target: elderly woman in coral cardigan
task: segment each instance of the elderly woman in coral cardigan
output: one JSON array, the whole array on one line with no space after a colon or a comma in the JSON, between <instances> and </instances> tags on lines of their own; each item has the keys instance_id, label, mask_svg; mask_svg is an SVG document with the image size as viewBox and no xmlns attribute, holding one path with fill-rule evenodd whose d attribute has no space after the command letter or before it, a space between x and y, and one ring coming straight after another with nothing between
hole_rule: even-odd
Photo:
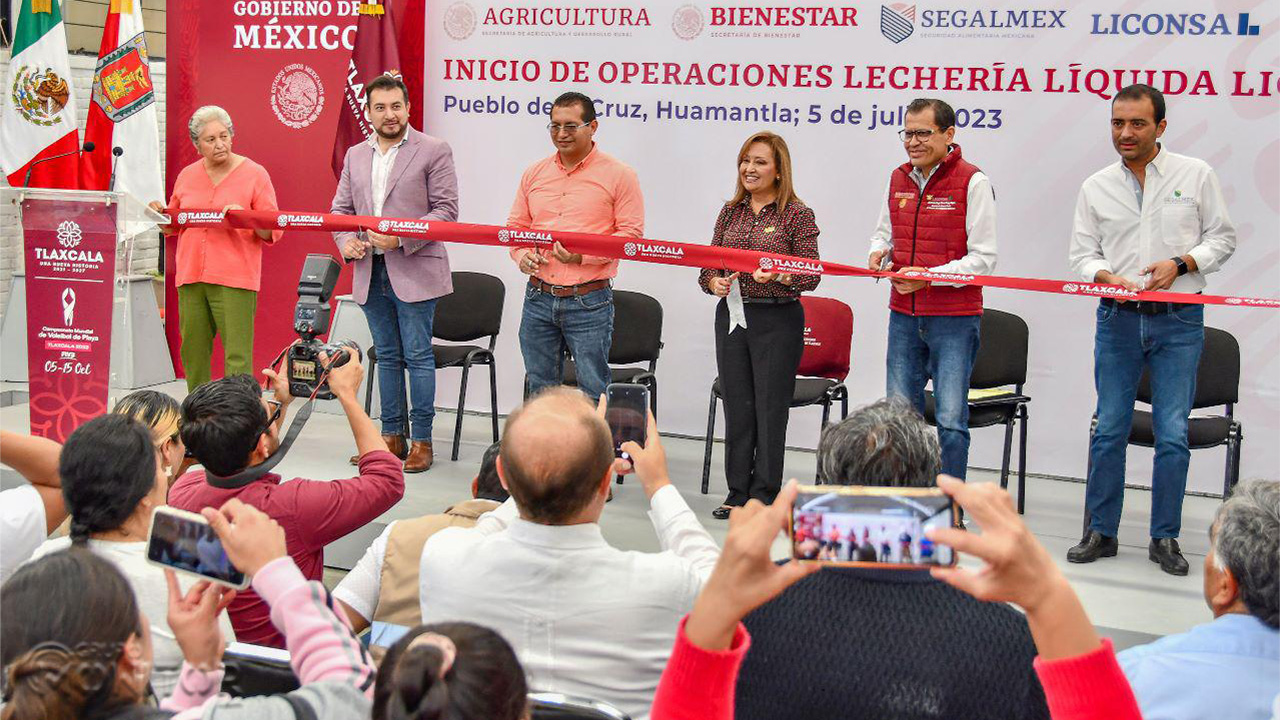
<instances>
[{"instance_id":1,"label":"elderly woman in coral cardigan","mask_svg":"<svg viewBox=\"0 0 1280 720\"><path fill-rule=\"evenodd\" d=\"M166 234L178 233L176 278L182 359L189 391L210 380L214 337L220 335L224 351L224 374L252 373L254 319L261 278L262 245L278 241L282 231L221 228L179 228L165 227ZM203 106L194 112L188 124L191 140L202 157L183 169L176 179L168 209L171 213L187 208L278 210L276 194L267 170L250 159L232 152L234 130L229 113L217 106ZM164 210L157 201L150 205L159 212Z\"/></svg>"}]
</instances>

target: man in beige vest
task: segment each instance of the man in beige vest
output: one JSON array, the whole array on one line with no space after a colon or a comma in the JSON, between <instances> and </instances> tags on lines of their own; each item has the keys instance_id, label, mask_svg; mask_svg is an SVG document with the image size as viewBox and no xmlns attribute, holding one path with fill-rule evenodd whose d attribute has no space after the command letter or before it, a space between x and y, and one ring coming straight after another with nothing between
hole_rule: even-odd
<instances>
[{"instance_id":1,"label":"man in beige vest","mask_svg":"<svg viewBox=\"0 0 1280 720\"><path fill-rule=\"evenodd\" d=\"M479 473L473 481L472 490L474 499L457 504L440 513L392 522L367 550L357 564L332 592L358 634L373 625L370 645L375 657L381 659L379 649L385 649L407 629L421 624L419 571L422 548L429 537L445 527L472 527L481 515L496 508L509 497L495 470L500 445L496 443L486 450Z\"/></svg>"}]
</instances>

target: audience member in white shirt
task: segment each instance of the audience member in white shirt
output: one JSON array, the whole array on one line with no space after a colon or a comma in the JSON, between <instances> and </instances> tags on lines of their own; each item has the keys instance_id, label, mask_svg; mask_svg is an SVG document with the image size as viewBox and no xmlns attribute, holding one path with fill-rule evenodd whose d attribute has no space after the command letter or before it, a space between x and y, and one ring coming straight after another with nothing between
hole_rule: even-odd
<instances>
[{"instance_id":1,"label":"audience member in white shirt","mask_svg":"<svg viewBox=\"0 0 1280 720\"><path fill-rule=\"evenodd\" d=\"M67 514L61 491L58 472L59 444L46 438L22 435L0 430L0 454L4 464L12 468L25 478L30 484L0 492L0 584L5 581L65 519Z\"/></svg>"},{"instance_id":2,"label":"audience member in white shirt","mask_svg":"<svg viewBox=\"0 0 1280 720\"><path fill-rule=\"evenodd\" d=\"M651 416L646 446L625 445L651 505L650 515L663 552L651 553L618 550L604 540L599 523L609 493L615 458L609 428L579 391L557 388L543 392L509 415L503 436L497 470L512 499L469 529L447 528L434 534L423 549L420 572L423 623L469 621L495 629L513 645L529 676L531 690L591 697L613 704L637 720L647 717L656 687L672 648L680 618L689 611L716 562L720 550L669 480L665 454Z\"/></svg>"},{"instance_id":3,"label":"audience member in white shirt","mask_svg":"<svg viewBox=\"0 0 1280 720\"><path fill-rule=\"evenodd\" d=\"M472 482L472 499L451 506L440 513L394 521L376 538L355 566L333 590L333 597L346 615L354 632L359 633L372 626L369 645L371 653L378 662L388 646L410 629L421 624L420 603L419 562L425 542L435 533L447 527L472 527L482 515L498 508L509 496L497 475L496 462L500 445L495 443L485 451L479 472Z\"/></svg>"},{"instance_id":4,"label":"audience member in white shirt","mask_svg":"<svg viewBox=\"0 0 1280 720\"><path fill-rule=\"evenodd\" d=\"M146 548L152 512L164 503L168 488L165 459L156 447L149 427L125 415L109 414L90 420L71 434L61 452L59 468L65 500L72 517L69 537L48 540L34 553L33 560L77 544L86 547L96 555L112 562L131 584L142 612L149 618L154 655L151 685L161 700L174 692L184 656L168 623L168 588L164 570L146 561ZM218 616L224 639L235 639L225 610ZM195 581L183 575L179 585L184 593Z\"/></svg>"}]
</instances>

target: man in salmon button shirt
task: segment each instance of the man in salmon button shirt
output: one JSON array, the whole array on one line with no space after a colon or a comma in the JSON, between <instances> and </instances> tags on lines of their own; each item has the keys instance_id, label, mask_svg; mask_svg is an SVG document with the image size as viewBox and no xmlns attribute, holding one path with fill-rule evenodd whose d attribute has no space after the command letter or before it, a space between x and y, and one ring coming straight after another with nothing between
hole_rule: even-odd
<instances>
[{"instance_id":1,"label":"man in salmon button shirt","mask_svg":"<svg viewBox=\"0 0 1280 720\"><path fill-rule=\"evenodd\" d=\"M528 395L561 382L561 350L566 347L575 361L578 385L591 399L601 396L610 380L608 361L613 325L613 302L611 281L617 272L617 259L571 253L557 241L549 248L514 247L510 256L531 279L526 291L519 337L526 370ZM567 92L554 101L547 128L557 153L530 166L523 175L507 224L510 228L594 233L636 238L643 236L643 199L635 170L597 149L593 137L599 125L592 99L580 93Z\"/></svg>"}]
</instances>

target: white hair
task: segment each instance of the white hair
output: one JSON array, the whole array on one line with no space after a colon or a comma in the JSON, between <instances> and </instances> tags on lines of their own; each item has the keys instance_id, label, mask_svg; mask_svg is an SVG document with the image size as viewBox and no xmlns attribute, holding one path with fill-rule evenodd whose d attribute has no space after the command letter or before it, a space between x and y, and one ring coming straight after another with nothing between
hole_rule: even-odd
<instances>
[{"instance_id":1,"label":"white hair","mask_svg":"<svg viewBox=\"0 0 1280 720\"><path fill-rule=\"evenodd\" d=\"M191 141L196 144L205 125L212 121L221 122L227 129L229 135L234 136L234 128L229 114L221 107L214 105L208 105L198 108L192 115L188 124L189 133Z\"/></svg>"}]
</instances>

